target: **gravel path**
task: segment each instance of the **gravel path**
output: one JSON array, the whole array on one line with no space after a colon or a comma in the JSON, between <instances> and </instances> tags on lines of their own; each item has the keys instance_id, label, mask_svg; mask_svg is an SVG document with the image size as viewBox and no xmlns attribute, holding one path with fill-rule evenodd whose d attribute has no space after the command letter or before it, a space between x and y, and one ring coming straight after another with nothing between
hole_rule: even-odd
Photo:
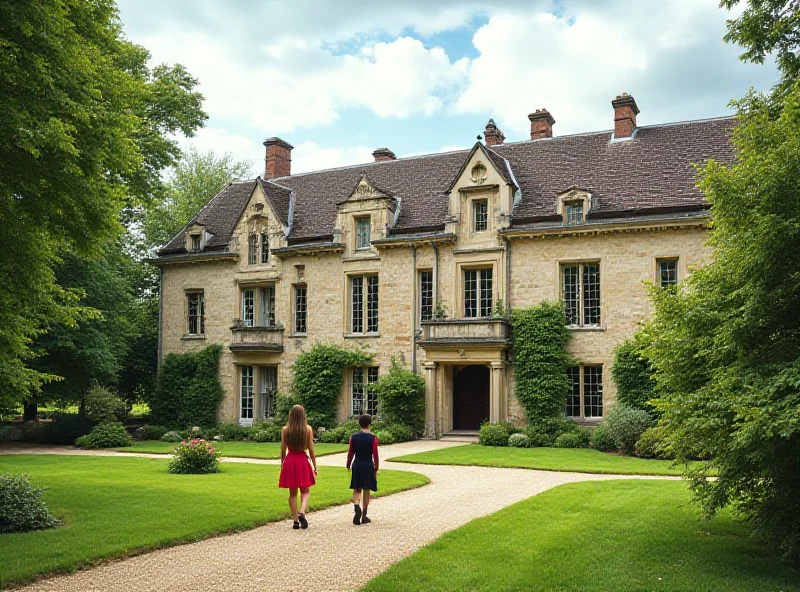
<instances>
[{"instance_id":1,"label":"gravel path","mask_svg":"<svg viewBox=\"0 0 800 592\"><path fill-rule=\"evenodd\" d=\"M346 505L309 513L309 530L292 530L290 521L275 522L249 531L156 551L72 574L44 580L23 588L27 591L123 592L166 591L333 591L357 589L389 566L452 529L558 485L572 482L637 477L494 468L444 466L383 462L381 468L414 471L428 476L432 482L428 486L374 500L370 506L371 524L355 527L352 523L352 506ZM458 444L425 441L383 447L382 458L425 451ZM344 465L345 454L336 454L319 458L319 465ZM229 459L229 461L275 463L250 459Z\"/></svg>"}]
</instances>

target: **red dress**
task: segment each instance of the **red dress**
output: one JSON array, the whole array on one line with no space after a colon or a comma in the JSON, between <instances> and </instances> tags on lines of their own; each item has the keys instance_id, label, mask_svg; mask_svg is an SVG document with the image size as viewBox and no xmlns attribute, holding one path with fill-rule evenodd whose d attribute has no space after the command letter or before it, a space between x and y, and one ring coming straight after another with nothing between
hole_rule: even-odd
<instances>
[{"instance_id":1,"label":"red dress","mask_svg":"<svg viewBox=\"0 0 800 592\"><path fill-rule=\"evenodd\" d=\"M304 450L297 450L289 449L286 457L282 464L279 480L279 488L306 488L315 485L315 476L309 460Z\"/></svg>"}]
</instances>

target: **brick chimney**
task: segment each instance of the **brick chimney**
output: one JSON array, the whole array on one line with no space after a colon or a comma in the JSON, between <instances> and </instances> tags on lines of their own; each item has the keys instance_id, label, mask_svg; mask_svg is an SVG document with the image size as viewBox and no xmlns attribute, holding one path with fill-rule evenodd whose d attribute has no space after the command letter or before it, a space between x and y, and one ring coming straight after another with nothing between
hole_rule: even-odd
<instances>
[{"instance_id":1,"label":"brick chimney","mask_svg":"<svg viewBox=\"0 0 800 592\"><path fill-rule=\"evenodd\" d=\"M611 102L615 112L614 117L615 124L614 129L614 139L626 138L630 138L636 128L636 115L640 112L633 97L624 92L622 95L618 96Z\"/></svg>"},{"instance_id":2,"label":"brick chimney","mask_svg":"<svg viewBox=\"0 0 800 592\"><path fill-rule=\"evenodd\" d=\"M535 113L530 113L528 117L531 123L531 129L530 138L532 140L552 137L552 127L555 121L551 114L544 108L542 109L536 109Z\"/></svg>"},{"instance_id":3,"label":"brick chimney","mask_svg":"<svg viewBox=\"0 0 800 592\"><path fill-rule=\"evenodd\" d=\"M487 146L491 146L503 144L505 137L502 131L498 129L493 119L489 119L485 127L484 136L485 142Z\"/></svg>"},{"instance_id":4,"label":"brick chimney","mask_svg":"<svg viewBox=\"0 0 800 592\"><path fill-rule=\"evenodd\" d=\"M375 150L372 154L374 158L375 162L379 162L396 160L396 156L390 149L386 148L380 148Z\"/></svg>"},{"instance_id":5,"label":"brick chimney","mask_svg":"<svg viewBox=\"0 0 800 592\"><path fill-rule=\"evenodd\" d=\"M264 141L263 144L266 148L265 167L264 179L269 179L291 175L291 152L294 147L277 137L272 137Z\"/></svg>"}]
</instances>

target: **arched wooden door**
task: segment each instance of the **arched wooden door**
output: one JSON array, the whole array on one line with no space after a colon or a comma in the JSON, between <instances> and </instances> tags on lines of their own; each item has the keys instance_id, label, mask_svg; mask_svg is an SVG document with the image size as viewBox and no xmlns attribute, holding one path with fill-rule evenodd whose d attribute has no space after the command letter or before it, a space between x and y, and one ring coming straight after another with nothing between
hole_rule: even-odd
<instances>
[{"instance_id":1,"label":"arched wooden door","mask_svg":"<svg viewBox=\"0 0 800 592\"><path fill-rule=\"evenodd\" d=\"M472 365L464 368L455 375L453 386L453 430L478 430L481 423L489 419L490 373L488 366Z\"/></svg>"}]
</instances>

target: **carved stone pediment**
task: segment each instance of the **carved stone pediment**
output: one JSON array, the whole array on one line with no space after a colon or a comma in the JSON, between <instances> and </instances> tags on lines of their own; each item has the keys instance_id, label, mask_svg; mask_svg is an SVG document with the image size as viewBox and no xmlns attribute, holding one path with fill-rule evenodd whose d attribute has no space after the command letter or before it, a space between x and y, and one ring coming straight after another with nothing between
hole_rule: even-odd
<instances>
[{"instance_id":1,"label":"carved stone pediment","mask_svg":"<svg viewBox=\"0 0 800 592\"><path fill-rule=\"evenodd\" d=\"M370 183L365 174L362 174L361 178L352 193L347 199L347 201L364 200L368 199L385 198L390 197L372 184Z\"/></svg>"}]
</instances>

